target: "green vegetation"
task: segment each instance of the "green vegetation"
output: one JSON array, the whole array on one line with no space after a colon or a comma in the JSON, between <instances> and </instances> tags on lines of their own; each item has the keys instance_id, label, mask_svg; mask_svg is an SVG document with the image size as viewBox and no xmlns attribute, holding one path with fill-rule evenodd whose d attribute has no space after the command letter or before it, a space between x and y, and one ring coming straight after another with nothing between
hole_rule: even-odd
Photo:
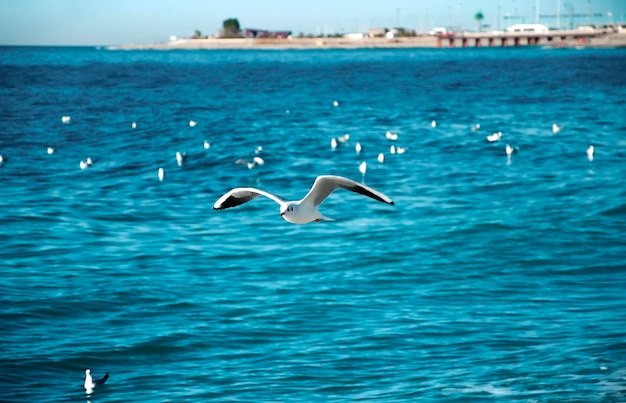
<instances>
[{"instance_id":1,"label":"green vegetation","mask_svg":"<svg viewBox=\"0 0 626 403\"><path fill-rule=\"evenodd\" d=\"M223 26L222 31L220 36L226 38L232 38L241 37L241 32L240 25L238 19L234 18L230 18L223 21Z\"/></svg>"},{"instance_id":2,"label":"green vegetation","mask_svg":"<svg viewBox=\"0 0 626 403\"><path fill-rule=\"evenodd\" d=\"M478 11L475 15L474 19L475 18L478 24L478 32L481 32L482 30L482 21L484 18L482 11Z\"/></svg>"}]
</instances>

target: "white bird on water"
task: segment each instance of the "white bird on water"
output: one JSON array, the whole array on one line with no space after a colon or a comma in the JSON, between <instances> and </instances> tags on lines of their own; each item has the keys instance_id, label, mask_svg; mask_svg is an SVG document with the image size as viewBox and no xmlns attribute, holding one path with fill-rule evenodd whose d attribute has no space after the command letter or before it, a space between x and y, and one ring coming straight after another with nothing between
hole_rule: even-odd
<instances>
[{"instance_id":1,"label":"white bird on water","mask_svg":"<svg viewBox=\"0 0 626 403\"><path fill-rule=\"evenodd\" d=\"M259 166L264 164L264 160L261 157L255 156L252 161L249 161L245 159L239 159L234 163L239 164L246 165L248 169L253 169L255 166L259 165Z\"/></svg>"},{"instance_id":2,"label":"white bird on water","mask_svg":"<svg viewBox=\"0 0 626 403\"><path fill-rule=\"evenodd\" d=\"M211 146L211 145L208 141L204 141L204 145L203 143L204 149L208 150Z\"/></svg>"},{"instance_id":3,"label":"white bird on water","mask_svg":"<svg viewBox=\"0 0 626 403\"><path fill-rule=\"evenodd\" d=\"M259 196L266 196L280 205L280 214L286 221L296 224L304 224L312 222L327 221L334 221L334 219L325 216L320 213L318 208L323 202L335 189L342 188L372 198L378 201L393 205L395 204L391 199L382 193L372 188L345 177L331 175L317 176L313 185L305 197L297 201L289 201L275 194L252 187L232 189L217 200L213 207L216 211L241 205Z\"/></svg>"},{"instance_id":4,"label":"white bird on water","mask_svg":"<svg viewBox=\"0 0 626 403\"><path fill-rule=\"evenodd\" d=\"M431 126L432 128L436 128L437 124L438 123L434 120L431 121Z\"/></svg>"},{"instance_id":5,"label":"white bird on water","mask_svg":"<svg viewBox=\"0 0 626 403\"><path fill-rule=\"evenodd\" d=\"M593 161L594 157L594 153L595 149L593 145L590 145L587 150L586 153L587 153L587 157L590 162Z\"/></svg>"},{"instance_id":6,"label":"white bird on water","mask_svg":"<svg viewBox=\"0 0 626 403\"><path fill-rule=\"evenodd\" d=\"M164 170L162 167L158 169L158 176L160 182L161 180L161 183L164 179Z\"/></svg>"},{"instance_id":7,"label":"white bird on water","mask_svg":"<svg viewBox=\"0 0 626 403\"><path fill-rule=\"evenodd\" d=\"M107 373L100 379L94 381L91 375L90 370L91 369L86 369L85 374L84 388L86 389L86 394L91 394L96 386L102 385L107 381L109 377L109 373Z\"/></svg>"},{"instance_id":8,"label":"white bird on water","mask_svg":"<svg viewBox=\"0 0 626 403\"><path fill-rule=\"evenodd\" d=\"M191 127L195 127L197 124L197 122L192 120L189 121L189 126Z\"/></svg>"},{"instance_id":9,"label":"white bird on water","mask_svg":"<svg viewBox=\"0 0 626 403\"><path fill-rule=\"evenodd\" d=\"M67 124L69 124L71 120L71 117L67 115L66 116L62 116L62 123Z\"/></svg>"},{"instance_id":10,"label":"white bird on water","mask_svg":"<svg viewBox=\"0 0 626 403\"><path fill-rule=\"evenodd\" d=\"M182 166L187 156L186 152L182 153L178 152L177 151L175 155L178 166Z\"/></svg>"},{"instance_id":11,"label":"white bird on water","mask_svg":"<svg viewBox=\"0 0 626 403\"><path fill-rule=\"evenodd\" d=\"M51 155L52 154L56 151L55 150L53 147L48 147L47 149L47 153Z\"/></svg>"},{"instance_id":12,"label":"white bird on water","mask_svg":"<svg viewBox=\"0 0 626 403\"><path fill-rule=\"evenodd\" d=\"M131 128L135 129L137 127L137 123L136 122L132 122L131 127Z\"/></svg>"},{"instance_id":13,"label":"white bird on water","mask_svg":"<svg viewBox=\"0 0 626 403\"><path fill-rule=\"evenodd\" d=\"M385 157L384 153L379 153L377 159L379 163L383 163L385 159Z\"/></svg>"},{"instance_id":14,"label":"white bird on water","mask_svg":"<svg viewBox=\"0 0 626 403\"><path fill-rule=\"evenodd\" d=\"M364 161L360 163L359 168L359 172L364 176L365 176L367 169L367 165L365 161Z\"/></svg>"},{"instance_id":15,"label":"white bird on water","mask_svg":"<svg viewBox=\"0 0 626 403\"><path fill-rule=\"evenodd\" d=\"M396 133L392 133L391 131L387 131L385 135L386 138L390 140L394 141L398 139L398 134Z\"/></svg>"},{"instance_id":16,"label":"white bird on water","mask_svg":"<svg viewBox=\"0 0 626 403\"><path fill-rule=\"evenodd\" d=\"M553 123L552 128L553 133L555 134L561 131L562 129L563 128L559 126L555 123Z\"/></svg>"},{"instance_id":17,"label":"white bird on water","mask_svg":"<svg viewBox=\"0 0 626 403\"><path fill-rule=\"evenodd\" d=\"M486 140L490 142L494 142L499 141L502 137L503 133L500 131L487 136L486 135Z\"/></svg>"},{"instance_id":18,"label":"white bird on water","mask_svg":"<svg viewBox=\"0 0 626 403\"><path fill-rule=\"evenodd\" d=\"M336 149L338 145L337 140L334 136L332 139L331 137L331 149L334 150Z\"/></svg>"},{"instance_id":19,"label":"white bird on water","mask_svg":"<svg viewBox=\"0 0 626 403\"><path fill-rule=\"evenodd\" d=\"M350 134L345 134L345 135L337 137L337 141L341 143L347 143L350 137Z\"/></svg>"},{"instance_id":20,"label":"white bird on water","mask_svg":"<svg viewBox=\"0 0 626 403\"><path fill-rule=\"evenodd\" d=\"M362 151L362 144L361 146L360 142L357 142L355 146L355 150L357 154L360 154Z\"/></svg>"}]
</instances>

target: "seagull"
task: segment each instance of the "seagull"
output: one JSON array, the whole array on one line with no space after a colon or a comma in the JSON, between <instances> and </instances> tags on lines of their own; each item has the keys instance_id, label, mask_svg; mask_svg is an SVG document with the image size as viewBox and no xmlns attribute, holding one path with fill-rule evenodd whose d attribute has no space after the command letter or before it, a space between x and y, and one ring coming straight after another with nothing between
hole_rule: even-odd
<instances>
[{"instance_id":1,"label":"seagull","mask_svg":"<svg viewBox=\"0 0 626 403\"><path fill-rule=\"evenodd\" d=\"M408 148L406 147L396 147L395 149L396 153L400 155L401 154L407 153L406 152Z\"/></svg>"},{"instance_id":2,"label":"seagull","mask_svg":"<svg viewBox=\"0 0 626 403\"><path fill-rule=\"evenodd\" d=\"M62 123L67 124L69 124L71 120L71 117L66 115L67 116L62 116L61 121L62 119Z\"/></svg>"},{"instance_id":3,"label":"seagull","mask_svg":"<svg viewBox=\"0 0 626 403\"><path fill-rule=\"evenodd\" d=\"M339 105L339 103L336 99L334 102L333 100L333 105L334 107L338 107Z\"/></svg>"},{"instance_id":4,"label":"seagull","mask_svg":"<svg viewBox=\"0 0 626 403\"><path fill-rule=\"evenodd\" d=\"M135 129L137 126L136 122L132 122L131 127L131 128Z\"/></svg>"},{"instance_id":5,"label":"seagull","mask_svg":"<svg viewBox=\"0 0 626 403\"><path fill-rule=\"evenodd\" d=\"M594 157L594 153L595 149L593 145L590 145L587 150L587 156L589 161L593 161Z\"/></svg>"},{"instance_id":6,"label":"seagull","mask_svg":"<svg viewBox=\"0 0 626 403\"><path fill-rule=\"evenodd\" d=\"M331 137L331 149L334 150L336 149L338 145L337 140L337 139L333 137L332 139Z\"/></svg>"},{"instance_id":7,"label":"seagull","mask_svg":"<svg viewBox=\"0 0 626 403\"><path fill-rule=\"evenodd\" d=\"M53 147L48 147L47 149L47 153L51 155L52 154L56 151L55 150Z\"/></svg>"},{"instance_id":8,"label":"seagull","mask_svg":"<svg viewBox=\"0 0 626 403\"><path fill-rule=\"evenodd\" d=\"M178 152L177 151L175 155L178 166L182 166L187 156L186 152L182 153Z\"/></svg>"},{"instance_id":9,"label":"seagull","mask_svg":"<svg viewBox=\"0 0 626 403\"><path fill-rule=\"evenodd\" d=\"M438 123L434 120L431 121L431 126L432 128L436 128L437 124Z\"/></svg>"},{"instance_id":10,"label":"seagull","mask_svg":"<svg viewBox=\"0 0 626 403\"><path fill-rule=\"evenodd\" d=\"M348 134L343 135L345 136L341 136L337 137L337 141L341 143L347 143L350 137L350 135Z\"/></svg>"},{"instance_id":11,"label":"seagull","mask_svg":"<svg viewBox=\"0 0 626 403\"><path fill-rule=\"evenodd\" d=\"M84 387L86 390L86 394L91 394L93 390L96 386L102 385L107 381L109 377L109 373L106 373L102 378L97 380L94 382L90 372L90 369L86 369L85 372L85 376Z\"/></svg>"},{"instance_id":12,"label":"seagull","mask_svg":"<svg viewBox=\"0 0 626 403\"><path fill-rule=\"evenodd\" d=\"M213 207L216 211L241 205L259 196L268 197L280 205L280 214L286 221L296 224L305 224L310 222L329 221L335 220L321 214L318 209L323 202L334 190L341 188L349 190L388 204L394 205L393 201L381 192L345 177L330 175L317 176L313 185L306 196L302 199L297 201L288 201L277 195L255 188L234 188L219 198Z\"/></svg>"},{"instance_id":13,"label":"seagull","mask_svg":"<svg viewBox=\"0 0 626 403\"><path fill-rule=\"evenodd\" d=\"M379 163L383 163L385 158L385 155L383 153L379 153L377 159Z\"/></svg>"},{"instance_id":14,"label":"seagull","mask_svg":"<svg viewBox=\"0 0 626 403\"><path fill-rule=\"evenodd\" d=\"M262 146L258 146L255 150L255 154L260 154L262 152L263 148Z\"/></svg>"},{"instance_id":15,"label":"seagull","mask_svg":"<svg viewBox=\"0 0 626 403\"><path fill-rule=\"evenodd\" d=\"M82 160L81 160L79 164L81 170L83 170L87 168L89 166L88 163Z\"/></svg>"},{"instance_id":16,"label":"seagull","mask_svg":"<svg viewBox=\"0 0 626 403\"><path fill-rule=\"evenodd\" d=\"M359 143L361 142L357 142L355 146L355 150L357 154L360 154L362 150L362 145Z\"/></svg>"},{"instance_id":17,"label":"seagull","mask_svg":"<svg viewBox=\"0 0 626 403\"><path fill-rule=\"evenodd\" d=\"M7 159L7 158L2 156L1 154L0 156L0 167L4 165L6 163Z\"/></svg>"},{"instance_id":18,"label":"seagull","mask_svg":"<svg viewBox=\"0 0 626 403\"><path fill-rule=\"evenodd\" d=\"M189 121L189 126L191 127L195 127L197 124L197 122L192 120Z\"/></svg>"},{"instance_id":19,"label":"seagull","mask_svg":"<svg viewBox=\"0 0 626 403\"><path fill-rule=\"evenodd\" d=\"M478 123L476 124L471 126L471 131L474 132L480 129L480 124Z\"/></svg>"},{"instance_id":20,"label":"seagull","mask_svg":"<svg viewBox=\"0 0 626 403\"><path fill-rule=\"evenodd\" d=\"M502 132L500 131L487 136L486 135L486 140L490 142L495 142L501 139L502 137Z\"/></svg>"},{"instance_id":21,"label":"seagull","mask_svg":"<svg viewBox=\"0 0 626 403\"><path fill-rule=\"evenodd\" d=\"M553 133L555 134L562 130L562 127L560 127L555 123L553 123L552 128Z\"/></svg>"},{"instance_id":22,"label":"seagull","mask_svg":"<svg viewBox=\"0 0 626 403\"><path fill-rule=\"evenodd\" d=\"M385 135L387 139L391 140L395 140L394 141L398 139L398 135L397 133L393 133L389 131L387 131Z\"/></svg>"},{"instance_id":23,"label":"seagull","mask_svg":"<svg viewBox=\"0 0 626 403\"><path fill-rule=\"evenodd\" d=\"M161 183L164 179L164 170L162 167L158 169L158 176L160 182L161 180Z\"/></svg>"},{"instance_id":24,"label":"seagull","mask_svg":"<svg viewBox=\"0 0 626 403\"><path fill-rule=\"evenodd\" d=\"M391 145L390 148L390 154L396 154L396 149L395 145Z\"/></svg>"},{"instance_id":25,"label":"seagull","mask_svg":"<svg viewBox=\"0 0 626 403\"><path fill-rule=\"evenodd\" d=\"M239 164L247 165L248 169L252 169L256 166L259 165L259 166L264 164L264 160L261 157L255 156L251 162L250 162L245 159L239 159L234 163Z\"/></svg>"},{"instance_id":26,"label":"seagull","mask_svg":"<svg viewBox=\"0 0 626 403\"><path fill-rule=\"evenodd\" d=\"M211 145L208 141L204 141L204 149L208 149L207 150L211 147Z\"/></svg>"},{"instance_id":27,"label":"seagull","mask_svg":"<svg viewBox=\"0 0 626 403\"><path fill-rule=\"evenodd\" d=\"M506 144L505 149L507 156L509 156L509 157L519 149L516 146L515 148L513 147L508 144Z\"/></svg>"},{"instance_id":28,"label":"seagull","mask_svg":"<svg viewBox=\"0 0 626 403\"><path fill-rule=\"evenodd\" d=\"M366 174L367 166L366 162L364 161L360 163L359 168L359 172L364 176Z\"/></svg>"}]
</instances>

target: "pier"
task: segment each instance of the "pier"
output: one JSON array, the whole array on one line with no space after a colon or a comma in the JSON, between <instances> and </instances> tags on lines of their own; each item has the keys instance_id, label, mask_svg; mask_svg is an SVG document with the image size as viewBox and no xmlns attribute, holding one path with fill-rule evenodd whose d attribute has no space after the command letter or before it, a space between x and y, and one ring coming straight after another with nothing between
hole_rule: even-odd
<instances>
[{"instance_id":1,"label":"pier","mask_svg":"<svg viewBox=\"0 0 626 403\"><path fill-rule=\"evenodd\" d=\"M570 46L584 46L590 43L593 39L607 36L607 32L603 30L557 30L559 31L539 32L530 31L508 32L467 32L451 35L439 35L436 39L436 47L439 48L447 47L451 48L460 47L511 47L544 45L557 47Z\"/></svg>"}]
</instances>

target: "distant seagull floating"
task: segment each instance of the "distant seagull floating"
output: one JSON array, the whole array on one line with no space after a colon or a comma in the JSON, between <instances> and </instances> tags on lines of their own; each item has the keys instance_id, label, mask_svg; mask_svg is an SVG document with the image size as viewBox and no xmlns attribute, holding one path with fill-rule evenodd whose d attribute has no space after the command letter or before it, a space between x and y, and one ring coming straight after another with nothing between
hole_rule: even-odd
<instances>
[{"instance_id":1,"label":"distant seagull floating","mask_svg":"<svg viewBox=\"0 0 626 403\"><path fill-rule=\"evenodd\" d=\"M88 165L85 161L81 160L79 164L81 170L87 169Z\"/></svg>"},{"instance_id":2,"label":"distant seagull floating","mask_svg":"<svg viewBox=\"0 0 626 403\"><path fill-rule=\"evenodd\" d=\"M109 373L107 373L100 379L94 381L91 375L90 370L91 369L86 369L85 374L84 388L86 389L86 394L91 394L96 386L102 385L107 381L109 377Z\"/></svg>"},{"instance_id":3,"label":"distant seagull floating","mask_svg":"<svg viewBox=\"0 0 626 403\"><path fill-rule=\"evenodd\" d=\"M595 148L593 145L590 145L586 151L588 160L591 162L594 158L594 154Z\"/></svg>"},{"instance_id":4,"label":"distant seagull floating","mask_svg":"<svg viewBox=\"0 0 626 403\"><path fill-rule=\"evenodd\" d=\"M434 120L431 121L431 126L432 128L436 128L437 124L438 123Z\"/></svg>"},{"instance_id":5,"label":"distant seagull floating","mask_svg":"<svg viewBox=\"0 0 626 403\"><path fill-rule=\"evenodd\" d=\"M164 179L164 170L162 167L158 169L158 176L160 182L161 180L161 183Z\"/></svg>"},{"instance_id":6,"label":"distant seagull floating","mask_svg":"<svg viewBox=\"0 0 626 403\"><path fill-rule=\"evenodd\" d=\"M69 124L71 120L71 117L66 115L67 116L62 116L62 123L67 124Z\"/></svg>"},{"instance_id":7,"label":"distant seagull floating","mask_svg":"<svg viewBox=\"0 0 626 403\"><path fill-rule=\"evenodd\" d=\"M239 206L259 196L266 196L280 205L280 214L286 221L296 224L305 224L310 222L329 221L335 220L321 214L318 209L323 202L335 189L342 188L372 198L378 201L394 205L393 201L382 193L374 189L347 178L333 175L317 176L313 185L306 196L302 199L297 201L288 201L278 195L255 188L235 188L222 196L214 203L213 209L218 210Z\"/></svg>"},{"instance_id":8,"label":"distant seagull floating","mask_svg":"<svg viewBox=\"0 0 626 403\"><path fill-rule=\"evenodd\" d=\"M136 122L132 122L131 127L131 128L135 129L137 126Z\"/></svg>"},{"instance_id":9,"label":"distant seagull floating","mask_svg":"<svg viewBox=\"0 0 626 403\"><path fill-rule=\"evenodd\" d=\"M0 156L0 167L4 165L6 163L7 159L8 158L6 158L1 155Z\"/></svg>"},{"instance_id":10,"label":"distant seagull floating","mask_svg":"<svg viewBox=\"0 0 626 403\"><path fill-rule=\"evenodd\" d=\"M471 131L474 132L480 129L480 124L477 123L477 124L471 126Z\"/></svg>"},{"instance_id":11,"label":"distant seagull floating","mask_svg":"<svg viewBox=\"0 0 626 403\"><path fill-rule=\"evenodd\" d=\"M182 166L185 160L187 155L186 152L182 153L178 152L177 151L175 155L178 166Z\"/></svg>"},{"instance_id":12,"label":"distant seagull floating","mask_svg":"<svg viewBox=\"0 0 626 403\"><path fill-rule=\"evenodd\" d=\"M509 156L510 156L518 150L518 149L516 146L515 148L513 147L508 144L507 143L505 147L506 155Z\"/></svg>"},{"instance_id":13,"label":"distant seagull floating","mask_svg":"<svg viewBox=\"0 0 626 403\"><path fill-rule=\"evenodd\" d=\"M261 157L255 156L252 161L248 161L245 159L239 159L234 163L239 164L246 165L248 169L252 169L256 166L258 165L259 166L264 164L265 163L263 159Z\"/></svg>"},{"instance_id":14,"label":"distant seagull floating","mask_svg":"<svg viewBox=\"0 0 626 403\"><path fill-rule=\"evenodd\" d=\"M387 131L385 135L387 139L392 140L394 141L398 139L398 135L397 133L393 133L389 131Z\"/></svg>"},{"instance_id":15,"label":"distant seagull floating","mask_svg":"<svg viewBox=\"0 0 626 403\"><path fill-rule=\"evenodd\" d=\"M197 122L192 120L189 121L189 126L191 127L195 127L197 124Z\"/></svg>"},{"instance_id":16,"label":"distant seagull floating","mask_svg":"<svg viewBox=\"0 0 626 403\"><path fill-rule=\"evenodd\" d=\"M366 173L367 169L367 165L365 161L364 161L360 163L359 168L359 172L364 176Z\"/></svg>"},{"instance_id":17,"label":"distant seagull floating","mask_svg":"<svg viewBox=\"0 0 626 403\"><path fill-rule=\"evenodd\" d=\"M87 157L86 162L87 165L90 166L95 162L89 157Z\"/></svg>"},{"instance_id":18,"label":"distant seagull floating","mask_svg":"<svg viewBox=\"0 0 626 403\"><path fill-rule=\"evenodd\" d=\"M337 137L337 141L341 143L347 143L350 137L350 135L349 134L345 134L345 135Z\"/></svg>"},{"instance_id":19,"label":"distant seagull floating","mask_svg":"<svg viewBox=\"0 0 626 403\"><path fill-rule=\"evenodd\" d=\"M490 142L495 142L501 139L502 137L502 131L501 133L500 131L487 136L486 135L486 140Z\"/></svg>"},{"instance_id":20,"label":"distant seagull floating","mask_svg":"<svg viewBox=\"0 0 626 403\"><path fill-rule=\"evenodd\" d=\"M339 105L339 103L336 99L334 102L333 100L333 105L334 107L338 107Z\"/></svg>"},{"instance_id":21,"label":"distant seagull floating","mask_svg":"<svg viewBox=\"0 0 626 403\"><path fill-rule=\"evenodd\" d=\"M395 145L391 145L390 148L390 154L396 154L396 147Z\"/></svg>"},{"instance_id":22,"label":"distant seagull floating","mask_svg":"<svg viewBox=\"0 0 626 403\"><path fill-rule=\"evenodd\" d=\"M379 163L383 163L385 158L385 155L383 153L379 153L377 159Z\"/></svg>"},{"instance_id":23,"label":"distant seagull floating","mask_svg":"<svg viewBox=\"0 0 626 403\"><path fill-rule=\"evenodd\" d=\"M561 131L562 129L563 128L559 126L555 123L553 123L552 128L553 133L555 134Z\"/></svg>"},{"instance_id":24,"label":"distant seagull floating","mask_svg":"<svg viewBox=\"0 0 626 403\"><path fill-rule=\"evenodd\" d=\"M258 146L255 150L255 154L260 154L262 152L263 148L262 146Z\"/></svg>"},{"instance_id":25,"label":"distant seagull floating","mask_svg":"<svg viewBox=\"0 0 626 403\"><path fill-rule=\"evenodd\" d=\"M361 142L357 142L355 146L355 150L357 154L360 154L362 151L362 147L360 143Z\"/></svg>"},{"instance_id":26,"label":"distant seagull floating","mask_svg":"<svg viewBox=\"0 0 626 403\"><path fill-rule=\"evenodd\" d=\"M211 145L208 141L204 141L204 149L208 150L211 146Z\"/></svg>"},{"instance_id":27,"label":"distant seagull floating","mask_svg":"<svg viewBox=\"0 0 626 403\"><path fill-rule=\"evenodd\" d=\"M47 153L51 155L52 154L56 151L55 150L53 147L48 147L47 149Z\"/></svg>"},{"instance_id":28,"label":"distant seagull floating","mask_svg":"<svg viewBox=\"0 0 626 403\"><path fill-rule=\"evenodd\" d=\"M336 149L338 145L337 140L337 139L333 137L332 139L331 137L331 149L334 150Z\"/></svg>"},{"instance_id":29,"label":"distant seagull floating","mask_svg":"<svg viewBox=\"0 0 626 403\"><path fill-rule=\"evenodd\" d=\"M400 154L399 155L406 153L406 152L408 148L406 147L395 147L396 154Z\"/></svg>"}]
</instances>

